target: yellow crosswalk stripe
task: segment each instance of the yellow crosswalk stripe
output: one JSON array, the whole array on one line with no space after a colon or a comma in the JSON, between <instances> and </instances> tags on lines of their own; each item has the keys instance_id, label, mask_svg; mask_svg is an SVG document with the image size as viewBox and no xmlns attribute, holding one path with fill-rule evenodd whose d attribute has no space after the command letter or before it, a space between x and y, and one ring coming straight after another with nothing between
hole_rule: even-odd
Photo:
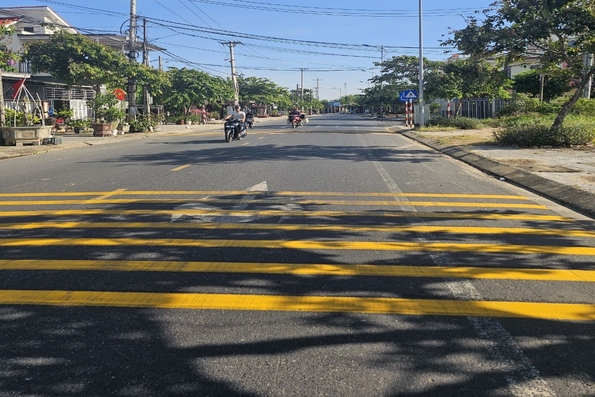
<instances>
[{"instance_id":1,"label":"yellow crosswalk stripe","mask_svg":"<svg viewBox=\"0 0 595 397\"><path fill-rule=\"evenodd\" d=\"M460 202L438 201L392 201L368 200L364 201L336 200L302 200L299 199L290 201L293 204L308 205L339 205L362 206L409 206L432 207L445 207L498 208L538 209L547 210L547 206L537 204L504 203L482 202ZM37 200L15 201L0 201L0 206L29 206L52 205L81 205L100 204L104 205L111 204L188 204L192 203L215 204L237 204L238 200L226 199L193 200L183 199L116 199L112 198L108 199L98 198L97 199L79 200ZM287 203L262 199L242 200L243 203L254 204L264 204L277 205Z\"/></svg>"},{"instance_id":2,"label":"yellow crosswalk stripe","mask_svg":"<svg viewBox=\"0 0 595 397\"><path fill-rule=\"evenodd\" d=\"M486 199L521 200L529 200L528 197L515 195L485 194L458 194L436 193L403 193L381 192L329 192L279 191L265 193L267 197L282 196L289 196L293 197L300 196L339 197L337 196L358 197L422 197L445 198ZM162 196L168 196L175 195L184 196L223 195L227 196L232 195L246 195L247 191L218 191L214 190L206 191L135 191L120 189L117 190L104 192L37 192L15 193L0 193L0 197L75 197L102 196L107 193L111 195L130 196L147 196L151 195Z\"/></svg>"},{"instance_id":3,"label":"yellow crosswalk stripe","mask_svg":"<svg viewBox=\"0 0 595 397\"><path fill-rule=\"evenodd\" d=\"M99 260L50 260L32 259L10 260L0 260L0 270L19 270L38 271L42 270L59 271L115 271L148 272L188 272L239 273L305 275L404 277L450 278L481 279L502 279L544 281L583 282L595 282L595 271L589 270L567 270L538 268L445 267L429 266L382 265L358 264L333 264L222 262L155 261Z\"/></svg>"},{"instance_id":4,"label":"yellow crosswalk stripe","mask_svg":"<svg viewBox=\"0 0 595 397\"><path fill-rule=\"evenodd\" d=\"M306 211L290 210L234 210L172 209L95 209L66 209L46 210L0 211L0 217L54 216L70 216L74 215L83 216L106 215L173 215L250 216L269 217L280 216L303 217L361 217L427 219L488 220L521 220L534 221L575 222L571 218L554 215L515 213L517 214L504 213L446 212L414 212L392 211L331 211L310 210Z\"/></svg>"},{"instance_id":5,"label":"yellow crosswalk stripe","mask_svg":"<svg viewBox=\"0 0 595 397\"><path fill-rule=\"evenodd\" d=\"M283 231L335 231L395 233L432 233L455 234L524 235L579 237L595 238L595 231L591 231L575 229L545 229L531 228L491 227L426 226L421 225L409 226L373 226L318 224L275 224L253 223L190 223L168 222L78 222L67 221L61 222L0 223L0 229L24 230L41 229L177 229L236 230L260 230Z\"/></svg>"},{"instance_id":6,"label":"yellow crosswalk stripe","mask_svg":"<svg viewBox=\"0 0 595 397\"><path fill-rule=\"evenodd\" d=\"M468 243L408 242L380 241L356 241L340 240L326 241L304 240L262 240L188 239L147 239L125 238L45 238L23 239L7 238L0 241L0 247L37 246L154 246L165 247L228 248L288 249L311 250L359 250L384 251L455 252L495 253L518 254L533 254L576 255L591 256L595 255L595 247L573 246L549 246L510 244Z\"/></svg>"},{"instance_id":7,"label":"yellow crosswalk stripe","mask_svg":"<svg viewBox=\"0 0 595 397\"><path fill-rule=\"evenodd\" d=\"M248 191L138 191L118 189L102 192L0 193L0 209L15 206L82 206L76 209L0 211L0 218L45 216L50 217L119 215L160 216L185 215L278 217L360 217L418 219L527 221L537 222L574 222L569 218L553 215L509 212L516 210L548 210L546 206L534 203L524 196L481 194L309 192L256 192L253 198L244 199ZM0 290L0 305L102 306L107 307L202 310L295 311L409 315L500 317L572 321L595 321L595 304L579 303L484 301L337 296L299 296L157 292L23 290ZM121 260L0 259L0 271L89 271L231 273L356 277L409 277L594 283L595 271L558 269L420 266L402 265L228 262ZM595 247L488 243L428 242L391 241L391 234L382 241L250 239L104 238L3 238L0 247L46 247L55 246L231 248L257 249L401 251L549 255L595 256ZM171 229L270 231L310 231L364 233L424 233L442 235L479 235L502 236L510 235L595 238L595 231L546 227L489 227L433 225L387 225L385 220L378 224L351 225L347 224L228 223L113 221L51 221L0 223L0 230L79 229ZM348 206L469 208L469 212L372 211L304 210L268 209L257 210L181 209L135 209L91 208L105 205L176 204L237 204L241 197L244 204L282 205L287 203L316 206ZM172 170L176 171L189 165L183 165Z\"/></svg>"},{"instance_id":8,"label":"yellow crosswalk stripe","mask_svg":"<svg viewBox=\"0 0 595 397\"><path fill-rule=\"evenodd\" d=\"M576 321L595 321L595 305L589 304L518 302L494 301L471 301L449 300L357 297L309 296L287 296L265 295L182 293L115 292L99 291L15 290L0 290L0 305L84 306L201 310L290 311L360 313L369 314L415 315L458 316L517 318Z\"/></svg>"}]
</instances>

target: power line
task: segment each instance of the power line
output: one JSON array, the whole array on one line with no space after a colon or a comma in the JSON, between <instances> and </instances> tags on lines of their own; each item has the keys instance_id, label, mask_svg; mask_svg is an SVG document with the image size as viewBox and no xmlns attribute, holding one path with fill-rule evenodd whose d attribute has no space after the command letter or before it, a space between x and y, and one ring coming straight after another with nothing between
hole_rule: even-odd
<instances>
[{"instance_id":1,"label":"power line","mask_svg":"<svg viewBox=\"0 0 595 397\"><path fill-rule=\"evenodd\" d=\"M390 10L384 9L380 10L362 9L329 8L324 7L309 6L300 8L299 12L303 14L326 16L356 17L360 18L364 17L377 18L414 18L418 16L417 11L401 10ZM216 0L190 0L188 1L220 6L255 10L271 12L278 12L287 13L289 6L284 4L260 2L252 1L248 3L243 0L230 0L232 3ZM433 9L424 11L424 16L437 16L441 17L461 13L474 13L478 10L475 8L460 8L456 9Z\"/></svg>"}]
</instances>

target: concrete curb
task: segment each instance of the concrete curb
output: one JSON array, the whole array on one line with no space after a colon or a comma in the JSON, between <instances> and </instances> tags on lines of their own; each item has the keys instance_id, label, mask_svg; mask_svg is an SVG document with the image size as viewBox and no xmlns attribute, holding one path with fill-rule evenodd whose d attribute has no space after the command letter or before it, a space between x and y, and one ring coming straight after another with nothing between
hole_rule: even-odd
<instances>
[{"instance_id":1,"label":"concrete curb","mask_svg":"<svg viewBox=\"0 0 595 397\"><path fill-rule=\"evenodd\" d=\"M457 146L443 146L431 140L424 138L409 130L398 130L396 132L438 151L474 167L495 177L502 178L511 183L563 205L568 207L584 215L595 218L595 195L585 191L553 181L531 173L515 168L475 154Z\"/></svg>"}]
</instances>

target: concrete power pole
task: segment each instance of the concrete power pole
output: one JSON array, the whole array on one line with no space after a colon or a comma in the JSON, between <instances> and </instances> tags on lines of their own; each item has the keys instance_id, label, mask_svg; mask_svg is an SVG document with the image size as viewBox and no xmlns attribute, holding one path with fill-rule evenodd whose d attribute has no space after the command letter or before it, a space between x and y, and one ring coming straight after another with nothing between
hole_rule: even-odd
<instances>
[{"instance_id":1,"label":"concrete power pole","mask_svg":"<svg viewBox=\"0 0 595 397\"><path fill-rule=\"evenodd\" d=\"M234 90L234 106L239 105L239 88L237 80L237 76L235 67L234 48L236 44L241 44L241 42L231 41L229 42L221 43L224 45L229 45L230 51L230 56L231 72L232 82Z\"/></svg>"},{"instance_id":2,"label":"concrete power pole","mask_svg":"<svg viewBox=\"0 0 595 397\"><path fill-rule=\"evenodd\" d=\"M300 95L302 102L304 99L304 70L306 69L302 68L301 69L301 91Z\"/></svg>"},{"instance_id":3,"label":"concrete power pole","mask_svg":"<svg viewBox=\"0 0 595 397\"><path fill-rule=\"evenodd\" d=\"M143 20L143 64L148 67L150 65L149 56L147 37L147 21L145 17ZM151 99L146 85L143 89L144 111L145 117L150 117L150 105Z\"/></svg>"},{"instance_id":4,"label":"concrete power pole","mask_svg":"<svg viewBox=\"0 0 595 397\"><path fill-rule=\"evenodd\" d=\"M419 89L418 93L419 111L419 126L423 128L425 124L424 103L424 73L423 66L424 68L423 57L423 21L422 0L419 0Z\"/></svg>"},{"instance_id":5,"label":"concrete power pole","mask_svg":"<svg viewBox=\"0 0 595 397\"><path fill-rule=\"evenodd\" d=\"M319 93L319 83L320 79L317 78L316 80L317 82L316 90L316 94L317 100L320 100Z\"/></svg>"},{"instance_id":6,"label":"concrete power pole","mask_svg":"<svg viewBox=\"0 0 595 397\"><path fill-rule=\"evenodd\" d=\"M137 28L136 23L136 0L131 0L130 5L130 16L129 39L129 46L128 51L129 61L132 63L136 62L136 32ZM136 117L136 83L133 78L129 78L128 81L127 93L128 97L128 116L129 120L134 120Z\"/></svg>"}]
</instances>

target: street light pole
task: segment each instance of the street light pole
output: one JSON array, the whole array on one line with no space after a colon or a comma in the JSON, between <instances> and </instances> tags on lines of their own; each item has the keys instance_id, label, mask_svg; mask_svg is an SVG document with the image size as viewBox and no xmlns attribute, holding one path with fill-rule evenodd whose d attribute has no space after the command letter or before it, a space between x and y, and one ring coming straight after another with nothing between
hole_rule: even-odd
<instances>
[{"instance_id":1,"label":"street light pole","mask_svg":"<svg viewBox=\"0 0 595 397\"><path fill-rule=\"evenodd\" d=\"M419 106L419 124L421 128L425 125L424 114L424 104L423 91L424 81L423 58L423 27L422 4L422 0L419 0L419 88L418 92Z\"/></svg>"}]
</instances>

